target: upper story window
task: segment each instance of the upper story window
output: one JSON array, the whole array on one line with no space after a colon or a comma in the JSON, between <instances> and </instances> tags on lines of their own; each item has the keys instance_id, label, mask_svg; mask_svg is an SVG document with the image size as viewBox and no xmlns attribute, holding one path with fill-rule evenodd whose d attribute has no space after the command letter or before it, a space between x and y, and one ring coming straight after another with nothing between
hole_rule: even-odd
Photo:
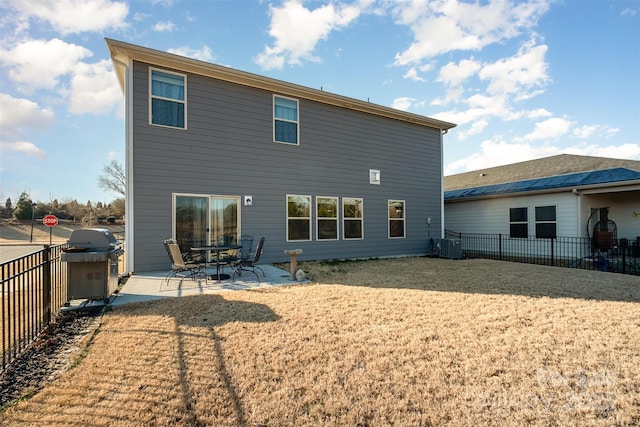
<instances>
[{"instance_id":1,"label":"upper story window","mask_svg":"<svg viewBox=\"0 0 640 427\"><path fill-rule=\"evenodd\" d=\"M185 75L162 71L155 69L150 69L150 124L186 129L186 77Z\"/></svg>"},{"instance_id":2,"label":"upper story window","mask_svg":"<svg viewBox=\"0 0 640 427\"><path fill-rule=\"evenodd\" d=\"M343 198L343 235L344 239L363 239L363 198Z\"/></svg>"},{"instance_id":3,"label":"upper story window","mask_svg":"<svg viewBox=\"0 0 640 427\"><path fill-rule=\"evenodd\" d=\"M338 197L316 197L316 207L317 219L316 230L317 240L338 240Z\"/></svg>"},{"instance_id":4,"label":"upper story window","mask_svg":"<svg viewBox=\"0 0 640 427\"><path fill-rule=\"evenodd\" d=\"M389 238L405 238L405 202L400 200L388 200L388 206Z\"/></svg>"},{"instance_id":5,"label":"upper story window","mask_svg":"<svg viewBox=\"0 0 640 427\"><path fill-rule=\"evenodd\" d=\"M557 238L556 229L556 206L542 206L540 207L535 207L536 234L536 238Z\"/></svg>"},{"instance_id":6,"label":"upper story window","mask_svg":"<svg viewBox=\"0 0 640 427\"><path fill-rule=\"evenodd\" d=\"M274 133L273 137L275 142L289 143L298 145L299 141L298 110L298 100L276 96L274 94L273 101L274 129Z\"/></svg>"},{"instance_id":7,"label":"upper story window","mask_svg":"<svg viewBox=\"0 0 640 427\"><path fill-rule=\"evenodd\" d=\"M528 207L521 207L519 208L510 208L509 214L510 222L510 238L528 238Z\"/></svg>"},{"instance_id":8,"label":"upper story window","mask_svg":"<svg viewBox=\"0 0 640 427\"><path fill-rule=\"evenodd\" d=\"M311 197L302 195L287 195L287 241L306 241L311 240Z\"/></svg>"}]
</instances>

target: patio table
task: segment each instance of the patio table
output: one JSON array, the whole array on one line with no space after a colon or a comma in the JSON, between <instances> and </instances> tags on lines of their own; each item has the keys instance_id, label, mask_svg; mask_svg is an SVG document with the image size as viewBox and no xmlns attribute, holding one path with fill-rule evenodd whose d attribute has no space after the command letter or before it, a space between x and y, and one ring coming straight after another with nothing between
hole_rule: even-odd
<instances>
[{"instance_id":1,"label":"patio table","mask_svg":"<svg viewBox=\"0 0 640 427\"><path fill-rule=\"evenodd\" d=\"M220 272L220 253L231 250L237 250L241 249L241 245L210 245L206 246L191 247L191 251L197 251L201 252L206 251L215 252L216 268L216 272L217 282L231 278L230 275L226 274Z\"/></svg>"}]
</instances>

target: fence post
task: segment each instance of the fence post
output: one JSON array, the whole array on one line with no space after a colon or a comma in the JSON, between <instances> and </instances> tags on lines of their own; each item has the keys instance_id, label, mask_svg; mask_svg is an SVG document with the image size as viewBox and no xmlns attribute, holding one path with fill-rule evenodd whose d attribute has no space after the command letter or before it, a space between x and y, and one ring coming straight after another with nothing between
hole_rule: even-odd
<instances>
[{"instance_id":1,"label":"fence post","mask_svg":"<svg viewBox=\"0 0 640 427\"><path fill-rule=\"evenodd\" d=\"M502 260L502 233L498 234L499 242L499 260Z\"/></svg>"},{"instance_id":2,"label":"fence post","mask_svg":"<svg viewBox=\"0 0 640 427\"><path fill-rule=\"evenodd\" d=\"M51 253L51 247L48 245L44 245L44 255L43 288L43 306L45 318L43 319L48 326L51 320Z\"/></svg>"},{"instance_id":3,"label":"fence post","mask_svg":"<svg viewBox=\"0 0 640 427\"><path fill-rule=\"evenodd\" d=\"M555 266L554 248L554 237L550 238L551 248L551 266Z\"/></svg>"}]
</instances>

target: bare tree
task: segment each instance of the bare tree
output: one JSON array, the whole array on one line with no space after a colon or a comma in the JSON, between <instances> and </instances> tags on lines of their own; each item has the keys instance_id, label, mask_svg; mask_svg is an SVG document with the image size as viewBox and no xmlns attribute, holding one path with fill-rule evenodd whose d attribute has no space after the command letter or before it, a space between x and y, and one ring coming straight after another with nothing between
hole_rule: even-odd
<instances>
[{"instance_id":1,"label":"bare tree","mask_svg":"<svg viewBox=\"0 0 640 427\"><path fill-rule=\"evenodd\" d=\"M106 191L113 191L118 193L123 196L125 196L126 181L124 168L120 163L113 159L110 163L103 168L103 175L98 176L98 184L100 188Z\"/></svg>"}]
</instances>

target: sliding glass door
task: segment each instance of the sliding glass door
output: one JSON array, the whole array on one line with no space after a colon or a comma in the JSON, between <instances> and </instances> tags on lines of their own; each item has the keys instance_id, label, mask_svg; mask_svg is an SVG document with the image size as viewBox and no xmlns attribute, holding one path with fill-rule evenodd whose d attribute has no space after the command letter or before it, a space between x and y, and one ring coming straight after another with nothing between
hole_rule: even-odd
<instances>
[{"instance_id":1,"label":"sliding glass door","mask_svg":"<svg viewBox=\"0 0 640 427\"><path fill-rule=\"evenodd\" d=\"M182 251L186 253L191 247L207 245L214 245L237 244L239 234L240 220L239 215L240 197L231 196L199 195L176 195L174 197L174 235Z\"/></svg>"}]
</instances>

